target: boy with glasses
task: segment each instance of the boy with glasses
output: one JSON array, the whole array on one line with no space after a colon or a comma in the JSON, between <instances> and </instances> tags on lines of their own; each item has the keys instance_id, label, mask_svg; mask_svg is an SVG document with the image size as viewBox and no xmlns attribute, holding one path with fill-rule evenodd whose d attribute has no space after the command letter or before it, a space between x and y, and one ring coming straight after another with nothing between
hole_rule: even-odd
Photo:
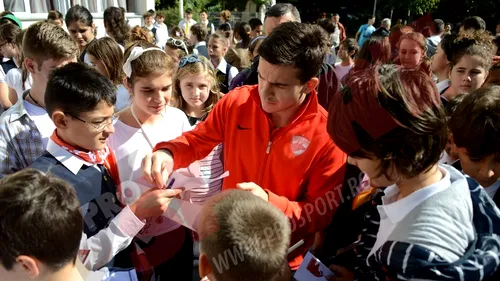
<instances>
[{"instance_id":1,"label":"boy with glasses","mask_svg":"<svg viewBox=\"0 0 500 281\"><path fill-rule=\"evenodd\" d=\"M107 138L114 133L113 122L116 118L114 107L116 96L114 86L107 78L88 66L80 63L71 63L53 72L48 83L45 102L48 113L56 127L48 143L47 150L30 167L50 173L70 183L75 190L80 203L84 222L85 241L80 248L89 251L85 264L88 269L95 270L105 267L112 273L135 276L134 268L141 268L141 257L130 244L132 240L142 228L148 218L162 215L168 207L171 198L181 192L177 190L165 190L155 189L145 193L135 202L125 206L120 203L119 196L125 196L129 194L120 194L120 179L115 155L107 145Z\"/></svg>"}]
</instances>

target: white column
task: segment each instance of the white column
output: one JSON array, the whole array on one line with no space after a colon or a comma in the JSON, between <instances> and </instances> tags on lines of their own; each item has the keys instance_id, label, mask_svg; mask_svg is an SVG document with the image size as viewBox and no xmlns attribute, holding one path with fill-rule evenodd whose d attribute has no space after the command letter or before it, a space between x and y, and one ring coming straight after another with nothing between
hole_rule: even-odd
<instances>
[{"instance_id":1,"label":"white column","mask_svg":"<svg viewBox=\"0 0 500 281\"><path fill-rule=\"evenodd\" d=\"M271 6L275 5L276 4L276 0L271 0L270 2Z\"/></svg>"},{"instance_id":2,"label":"white column","mask_svg":"<svg viewBox=\"0 0 500 281\"><path fill-rule=\"evenodd\" d=\"M135 0L135 5L136 9L135 13L141 15L148 11L148 10L153 9L154 11L155 7L155 0Z\"/></svg>"},{"instance_id":3,"label":"white column","mask_svg":"<svg viewBox=\"0 0 500 281\"><path fill-rule=\"evenodd\" d=\"M184 2L185 1L181 0L179 2L179 8L180 18L183 19L184 19Z\"/></svg>"},{"instance_id":4,"label":"white column","mask_svg":"<svg viewBox=\"0 0 500 281\"><path fill-rule=\"evenodd\" d=\"M0 1L0 11L4 11L5 9L4 2L2 1Z\"/></svg>"}]
</instances>

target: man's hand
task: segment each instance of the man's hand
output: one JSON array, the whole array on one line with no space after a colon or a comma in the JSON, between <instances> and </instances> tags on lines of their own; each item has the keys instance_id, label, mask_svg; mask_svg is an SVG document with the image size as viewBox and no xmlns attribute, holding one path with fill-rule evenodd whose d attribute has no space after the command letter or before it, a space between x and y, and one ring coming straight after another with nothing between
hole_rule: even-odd
<instances>
[{"instance_id":1,"label":"man's hand","mask_svg":"<svg viewBox=\"0 0 500 281\"><path fill-rule=\"evenodd\" d=\"M172 199L173 198L181 193L183 191L180 189L167 189L169 190L152 188L141 195L141 197L135 202L130 205L129 206L133 213L141 220L151 217L155 217L163 215L167 209Z\"/></svg>"},{"instance_id":2,"label":"man's hand","mask_svg":"<svg viewBox=\"0 0 500 281\"><path fill-rule=\"evenodd\" d=\"M169 176L173 169L173 158L169 151L165 150L159 150L155 152L147 155L143 158L142 164L143 174L148 181L154 184L159 188L164 188L166 182Z\"/></svg>"},{"instance_id":3,"label":"man's hand","mask_svg":"<svg viewBox=\"0 0 500 281\"><path fill-rule=\"evenodd\" d=\"M235 186L239 189L249 191L253 194L261 198L266 201L269 201L269 196L261 187L256 184L252 182L247 183L248 182L243 183L240 183Z\"/></svg>"}]
</instances>

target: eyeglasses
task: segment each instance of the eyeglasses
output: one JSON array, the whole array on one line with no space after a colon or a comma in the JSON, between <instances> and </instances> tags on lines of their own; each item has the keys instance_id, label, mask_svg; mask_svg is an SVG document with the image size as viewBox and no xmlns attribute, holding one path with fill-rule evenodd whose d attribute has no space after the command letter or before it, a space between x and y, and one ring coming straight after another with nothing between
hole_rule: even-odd
<instances>
[{"instance_id":1,"label":"eyeglasses","mask_svg":"<svg viewBox=\"0 0 500 281\"><path fill-rule=\"evenodd\" d=\"M66 112L64 113L82 122L91 126L97 130L99 132L101 132L105 130L108 126L112 124L118 119L118 115L117 114L113 114L109 119L110 120L105 120L97 124L92 123L84 120L69 113Z\"/></svg>"},{"instance_id":2,"label":"eyeglasses","mask_svg":"<svg viewBox=\"0 0 500 281\"><path fill-rule=\"evenodd\" d=\"M181 40L170 37L170 38L167 39L167 44L173 45L174 46L178 48L183 48L186 53L186 55L189 55L189 53L186 46L185 42Z\"/></svg>"}]
</instances>

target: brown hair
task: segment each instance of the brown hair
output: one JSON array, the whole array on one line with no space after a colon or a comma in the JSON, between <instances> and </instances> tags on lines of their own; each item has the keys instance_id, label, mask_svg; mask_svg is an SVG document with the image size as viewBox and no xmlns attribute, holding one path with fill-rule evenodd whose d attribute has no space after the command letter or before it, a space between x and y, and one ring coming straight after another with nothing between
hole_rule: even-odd
<instances>
[{"instance_id":1,"label":"brown hair","mask_svg":"<svg viewBox=\"0 0 500 281\"><path fill-rule=\"evenodd\" d=\"M229 21L231 17L231 14L229 10L224 10L220 12L220 17L224 18L224 20Z\"/></svg>"},{"instance_id":2,"label":"brown hair","mask_svg":"<svg viewBox=\"0 0 500 281\"><path fill-rule=\"evenodd\" d=\"M205 27L199 24L193 24L195 25L191 26L191 33L196 36L197 41L202 42L200 41L204 41L207 35L207 31Z\"/></svg>"},{"instance_id":3,"label":"brown hair","mask_svg":"<svg viewBox=\"0 0 500 281\"><path fill-rule=\"evenodd\" d=\"M405 39L412 40L418 43L423 51L424 58L425 56L426 58L427 48L427 43L426 39L422 33L416 32L411 32L403 34L402 34L397 44L397 47L399 50L401 42Z\"/></svg>"},{"instance_id":4,"label":"brown hair","mask_svg":"<svg viewBox=\"0 0 500 281\"><path fill-rule=\"evenodd\" d=\"M61 21L63 20L63 16L62 13L56 10L51 10L48 14L48 15L47 19L52 21L61 20Z\"/></svg>"},{"instance_id":5,"label":"brown hair","mask_svg":"<svg viewBox=\"0 0 500 281\"><path fill-rule=\"evenodd\" d=\"M154 73L167 73L172 75L176 68L171 57L169 56L155 45L144 41L138 41L128 47L125 52L124 58L125 62L130 55L134 47L149 48L157 48L157 50L153 50L145 52L140 56L136 59L131 62L131 66L132 70L131 77L128 77L127 80L130 85L134 84L136 78L139 77L143 78L148 76Z\"/></svg>"},{"instance_id":6,"label":"brown hair","mask_svg":"<svg viewBox=\"0 0 500 281\"><path fill-rule=\"evenodd\" d=\"M22 44L26 30L27 29L22 29L17 35L15 39L15 43L18 50L18 56L17 60L18 64L22 70L22 90L26 90L24 84L25 82L28 78L28 72L24 64L24 57L25 59L22 49Z\"/></svg>"},{"instance_id":7,"label":"brown hair","mask_svg":"<svg viewBox=\"0 0 500 281\"><path fill-rule=\"evenodd\" d=\"M2 24L4 25L0 25L0 46L7 44L15 44L15 39L17 35L21 32L21 30L17 25L13 24Z\"/></svg>"},{"instance_id":8,"label":"brown hair","mask_svg":"<svg viewBox=\"0 0 500 281\"><path fill-rule=\"evenodd\" d=\"M347 78L345 86L332 100L329 112L327 128L330 135L339 148L348 153L351 157L360 158L379 159L381 163L379 169L380 174L389 177L389 171L395 169L401 177L412 178L426 171L437 163L444 148L448 137L445 113L440 101L439 94L434 83L429 75L417 69L402 69L395 65L384 65L369 68ZM362 110L367 108L379 108L384 113L376 114Z\"/></svg>"},{"instance_id":9,"label":"brown hair","mask_svg":"<svg viewBox=\"0 0 500 281\"><path fill-rule=\"evenodd\" d=\"M33 24L28 28L24 36L23 43L23 53L26 58L30 58L36 61L40 68L44 60L52 59L75 58L79 55L79 49L75 42L65 30L55 24L45 20Z\"/></svg>"},{"instance_id":10,"label":"brown hair","mask_svg":"<svg viewBox=\"0 0 500 281\"><path fill-rule=\"evenodd\" d=\"M352 70L354 71L363 70L369 67L376 65L380 65L385 64L389 62L391 58L391 50L389 42L387 38L377 37L370 37L365 41L360 50L355 58L354 66Z\"/></svg>"},{"instance_id":11,"label":"brown hair","mask_svg":"<svg viewBox=\"0 0 500 281\"><path fill-rule=\"evenodd\" d=\"M103 15L107 33L120 44L124 46L129 39L130 35L130 27L125 20L125 16L123 12L120 8L116 7L110 7L105 10Z\"/></svg>"},{"instance_id":12,"label":"brown hair","mask_svg":"<svg viewBox=\"0 0 500 281\"><path fill-rule=\"evenodd\" d=\"M171 29L170 28L169 37L170 37L178 39L182 39L183 40L185 39L185 35L183 30L177 26L176 26ZM180 35L177 35L178 34Z\"/></svg>"},{"instance_id":13,"label":"brown hair","mask_svg":"<svg viewBox=\"0 0 500 281\"><path fill-rule=\"evenodd\" d=\"M205 107L204 112L209 113L222 96L219 90L215 71L212 66L208 59L202 56L192 55L196 57L200 61L195 63L188 63L182 67L178 69L174 79L173 99L175 99L176 107L185 112L187 105L182 97L182 94L180 85L181 81L186 75L202 73L206 76L207 79L210 83L209 97L205 103Z\"/></svg>"},{"instance_id":14,"label":"brown hair","mask_svg":"<svg viewBox=\"0 0 500 281\"><path fill-rule=\"evenodd\" d=\"M160 11L156 13L156 17L159 18L165 18L165 13Z\"/></svg>"},{"instance_id":15,"label":"brown hair","mask_svg":"<svg viewBox=\"0 0 500 281\"><path fill-rule=\"evenodd\" d=\"M116 86L123 83L123 79L124 75L122 67L124 62L123 52L117 42L113 39L109 37L105 37L93 40L88 46L86 50L88 54L94 56L98 60L102 61L107 73L108 78L112 81L112 83Z\"/></svg>"},{"instance_id":16,"label":"brown hair","mask_svg":"<svg viewBox=\"0 0 500 281\"><path fill-rule=\"evenodd\" d=\"M278 276L285 262L290 240L291 230L289 221L285 215L275 207L248 192L240 190L231 190L220 193L208 200L205 205L203 218L200 222L200 252L206 256L211 266L215 278L219 281L228 281L232 280L247 281L255 280L264 281L272 281ZM234 256L242 259L221 270L216 264L219 255L227 255L227 251L231 251Z\"/></svg>"},{"instance_id":17,"label":"brown hair","mask_svg":"<svg viewBox=\"0 0 500 281\"><path fill-rule=\"evenodd\" d=\"M453 135L454 143L459 147L466 148L467 152L472 158L481 159L491 155L495 155L496 159L500 159L500 146L497 145L500 141L500 127L497 125L500 124L500 86L492 86L490 87L480 88L465 96L451 116L449 123L450 130Z\"/></svg>"},{"instance_id":18,"label":"brown hair","mask_svg":"<svg viewBox=\"0 0 500 281\"><path fill-rule=\"evenodd\" d=\"M74 264L79 248L84 222L80 210L80 204L71 185L55 176L47 175L42 172L28 168L0 179L0 230L0 266L10 271L16 263L16 259L21 255L26 255L37 259L53 272L58 271L69 264Z\"/></svg>"},{"instance_id":19,"label":"brown hair","mask_svg":"<svg viewBox=\"0 0 500 281\"><path fill-rule=\"evenodd\" d=\"M165 46L173 49L177 49L178 51L179 56L178 59L180 60L181 58L190 54L193 53L193 47L187 40L183 39L178 39L171 37L167 40L167 41ZM183 43L187 47L185 49L177 43L176 45L176 40L177 40ZM187 49L188 53L186 53L186 50Z\"/></svg>"},{"instance_id":20,"label":"brown hair","mask_svg":"<svg viewBox=\"0 0 500 281\"><path fill-rule=\"evenodd\" d=\"M155 13L150 11L148 11L143 14L143 19L147 18L148 17L154 17Z\"/></svg>"},{"instance_id":21,"label":"brown hair","mask_svg":"<svg viewBox=\"0 0 500 281\"><path fill-rule=\"evenodd\" d=\"M138 25L131 29L130 40L132 45L134 43L137 41L144 41L152 44L153 43L153 39L150 32L145 28Z\"/></svg>"},{"instance_id":22,"label":"brown hair","mask_svg":"<svg viewBox=\"0 0 500 281\"><path fill-rule=\"evenodd\" d=\"M460 61L462 57L466 55L479 57L481 62L481 66L488 72L492 65L492 61L496 51L496 47L488 31L482 30L476 30L471 29L460 32L453 45L453 50L450 62L450 68L453 68Z\"/></svg>"},{"instance_id":23,"label":"brown hair","mask_svg":"<svg viewBox=\"0 0 500 281\"><path fill-rule=\"evenodd\" d=\"M389 36L389 40L391 47L392 50L396 50L398 49L398 45L400 41L401 36L407 33L413 32L413 28L409 26L405 26L400 24L397 24L391 28Z\"/></svg>"}]
</instances>

